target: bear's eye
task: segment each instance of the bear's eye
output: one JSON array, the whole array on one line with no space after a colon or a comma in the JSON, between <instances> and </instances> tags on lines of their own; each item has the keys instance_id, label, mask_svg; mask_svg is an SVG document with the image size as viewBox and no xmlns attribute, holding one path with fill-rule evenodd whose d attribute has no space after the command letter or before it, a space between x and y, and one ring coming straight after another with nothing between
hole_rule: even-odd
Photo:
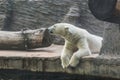
<instances>
[{"instance_id":1,"label":"bear's eye","mask_svg":"<svg viewBox=\"0 0 120 80\"><path fill-rule=\"evenodd\" d=\"M55 28L56 28L55 24L54 27Z\"/></svg>"}]
</instances>

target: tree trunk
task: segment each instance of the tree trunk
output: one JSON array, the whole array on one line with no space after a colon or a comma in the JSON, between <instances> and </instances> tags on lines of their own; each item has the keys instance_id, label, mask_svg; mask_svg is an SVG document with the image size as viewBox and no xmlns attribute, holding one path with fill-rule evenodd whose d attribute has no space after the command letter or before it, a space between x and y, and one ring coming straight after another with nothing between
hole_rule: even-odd
<instances>
[{"instance_id":1,"label":"tree trunk","mask_svg":"<svg viewBox=\"0 0 120 80\"><path fill-rule=\"evenodd\" d=\"M101 51L101 56L106 56L104 55L108 56L115 57L120 57L120 27L117 23L116 26L111 26L113 25L112 23L109 27L105 28L104 36L103 45Z\"/></svg>"},{"instance_id":2,"label":"tree trunk","mask_svg":"<svg viewBox=\"0 0 120 80\"><path fill-rule=\"evenodd\" d=\"M23 49L21 50L27 49L31 49L35 48L44 47L50 46L52 42L51 37L49 34L47 29L43 28L39 29L33 30L24 30L16 32L1 31L0 32L0 49Z\"/></svg>"}]
</instances>

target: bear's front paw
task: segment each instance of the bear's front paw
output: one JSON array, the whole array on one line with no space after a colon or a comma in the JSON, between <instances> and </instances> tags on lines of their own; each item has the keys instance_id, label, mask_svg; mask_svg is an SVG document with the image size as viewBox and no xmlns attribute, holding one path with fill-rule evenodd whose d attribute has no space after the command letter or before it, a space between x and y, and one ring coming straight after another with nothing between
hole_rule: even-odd
<instances>
[{"instance_id":1,"label":"bear's front paw","mask_svg":"<svg viewBox=\"0 0 120 80\"><path fill-rule=\"evenodd\" d=\"M69 60L70 60L68 56L61 56L61 63L63 68L67 68L69 64Z\"/></svg>"},{"instance_id":2,"label":"bear's front paw","mask_svg":"<svg viewBox=\"0 0 120 80\"><path fill-rule=\"evenodd\" d=\"M61 64L64 69L68 67L68 64L67 63L63 61L62 64Z\"/></svg>"},{"instance_id":3,"label":"bear's front paw","mask_svg":"<svg viewBox=\"0 0 120 80\"><path fill-rule=\"evenodd\" d=\"M70 59L69 66L72 67L76 67L79 63L79 58L75 57L77 56L72 56L71 61Z\"/></svg>"}]
</instances>

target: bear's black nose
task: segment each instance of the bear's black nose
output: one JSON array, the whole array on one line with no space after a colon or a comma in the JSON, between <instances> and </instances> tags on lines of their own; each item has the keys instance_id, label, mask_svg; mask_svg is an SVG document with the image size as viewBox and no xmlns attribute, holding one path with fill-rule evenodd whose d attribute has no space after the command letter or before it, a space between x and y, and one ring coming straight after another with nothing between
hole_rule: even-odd
<instances>
[{"instance_id":1,"label":"bear's black nose","mask_svg":"<svg viewBox=\"0 0 120 80\"><path fill-rule=\"evenodd\" d=\"M52 29L50 32L51 33L53 33Z\"/></svg>"}]
</instances>

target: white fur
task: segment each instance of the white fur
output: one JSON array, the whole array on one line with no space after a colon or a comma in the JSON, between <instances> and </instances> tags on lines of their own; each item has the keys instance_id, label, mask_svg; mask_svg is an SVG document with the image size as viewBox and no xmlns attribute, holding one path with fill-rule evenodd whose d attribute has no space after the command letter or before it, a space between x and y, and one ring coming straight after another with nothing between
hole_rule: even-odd
<instances>
[{"instance_id":1,"label":"white fur","mask_svg":"<svg viewBox=\"0 0 120 80\"><path fill-rule=\"evenodd\" d=\"M53 34L59 35L63 37L65 40L65 44L63 50L61 54L61 58L62 66L63 68L67 68L68 66L75 67L76 67L79 62L79 59L84 56L87 56L91 54L91 52L99 52L102 45L102 37L97 36L89 33L89 32L84 29L76 27L73 25L66 23L58 23L56 24L52 25L54 26L49 27L49 31ZM79 49L76 51L74 50Z\"/></svg>"}]
</instances>

